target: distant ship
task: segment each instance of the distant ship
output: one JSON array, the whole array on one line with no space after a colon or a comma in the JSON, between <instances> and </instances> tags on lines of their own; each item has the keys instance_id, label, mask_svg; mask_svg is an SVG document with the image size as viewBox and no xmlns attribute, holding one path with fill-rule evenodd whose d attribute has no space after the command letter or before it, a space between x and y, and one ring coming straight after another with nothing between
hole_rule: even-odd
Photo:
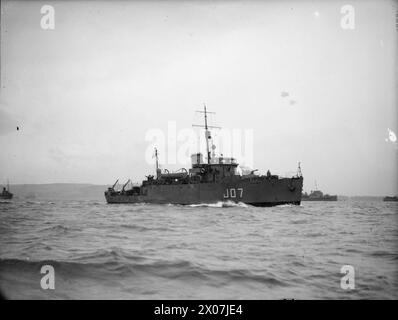
<instances>
[{"instance_id":1,"label":"distant ship","mask_svg":"<svg viewBox=\"0 0 398 320\"><path fill-rule=\"evenodd\" d=\"M158 153L155 148L156 166L156 176L150 175L138 186L132 186L129 190L125 189L129 181L118 191L114 190L117 182L105 192L106 203L150 203L191 205L189 204L216 203L225 201L240 202L255 206L271 206L283 204L290 204L299 205L301 201L303 179L299 163L297 174L288 178L284 178L271 174L268 169L267 175L257 175L254 170L241 174L237 173L238 164L235 159L221 156L215 157L215 147L212 141L210 129L215 127L208 126L207 119L208 112L205 105L203 111L198 111L204 114L204 125L194 125L205 129L207 161L205 162L201 153L191 155L192 167L187 171L184 167L176 172L160 169L158 163ZM210 153L210 144L213 151Z\"/></svg>"},{"instance_id":2,"label":"distant ship","mask_svg":"<svg viewBox=\"0 0 398 320\"><path fill-rule=\"evenodd\" d=\"M311 193L309 195L306 193L305 192L302 196L302 201L337 201L337 195L332 195L324 194L319 190L314 190L316 191L311 191Z\"/></svg>"},{"instance_id":3,"label":"distant ship","mask_svg":"<svg viewBox=\"0 0 398 320\"><path fill-rule=\"evenodd\" d=\"M8 200L12 199L13 195L9 190L9 185L7 182L7 190L6 187L3 187L3 189L1 193L0 194L0 200Z\"/></svg>"},{"instance_id":4,"label":"distant ship","mask_svg":"<svg viewBox=\"0 0 398 320\"><path fill-rule=\"evenodd\" d=\"M387 196L383 198L383 201L391 202L395 202L398 201L398 196L394 196L390 197L391 196Z\"/></svg>"}]
</instances>

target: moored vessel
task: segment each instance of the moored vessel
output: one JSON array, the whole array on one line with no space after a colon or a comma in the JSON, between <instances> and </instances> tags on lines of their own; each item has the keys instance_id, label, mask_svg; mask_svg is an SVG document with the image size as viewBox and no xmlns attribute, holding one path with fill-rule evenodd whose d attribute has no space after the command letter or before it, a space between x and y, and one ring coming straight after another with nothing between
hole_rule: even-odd
<instances>
[{"instance_id":1,"label":"moored vessel","mask_svg":"<svg viewBox=\"0 0 398 320\"><path fill-rule=\"evenodd\" d=\"M13 195L9 190L10 190L9 187L9 183L7 183L7 188L5 187L3 187L3 189L1 193L0 194L0 200L8 200L12 199Z\"/></svg>"},{"instance_id":2,"label":"moored vessel","mask_svg":"<svg viewBox=\"0 0 398 320\"><path fill-rule=\"evenodd\" d=\"M337 195L335 195L323 194L323 192L319 190L314 190L316 191L311 191L309 195L305 192L302 196L302 201L337 201Z\"/></svg>"},{"instance_id":3,"label":"moored vessel","mask_svg":"<svg viewBox=\"0 0 398 320\"><path fill-rule=\"evenodd\" d=\"M387 196L383 198L383 201L388 202L397 202L398 200L398 196Z\"/></svg>"}]
</instances>

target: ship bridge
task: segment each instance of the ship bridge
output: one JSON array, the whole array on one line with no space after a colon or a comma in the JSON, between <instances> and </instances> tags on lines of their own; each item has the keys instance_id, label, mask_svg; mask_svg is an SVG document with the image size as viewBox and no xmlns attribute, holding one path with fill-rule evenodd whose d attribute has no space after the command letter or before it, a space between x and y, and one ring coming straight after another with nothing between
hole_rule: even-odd
<instances>
[{"instance_id":1,"label":"ship bridge","mask_svg":"<svg viewBox=\"0 0 398 320\"><path fill-rule=\"evenodd\" d=\"M192 163L192 167L189 171L190 176L200 175L204 181L210 182L211 181L215 182L222 178L229 177L237 175L237 170L238 164L235 158L219 156L220 157L212 157L208 163L203 162L203 156L200 152L191 156Z\"/></svg>"}]
</instances>

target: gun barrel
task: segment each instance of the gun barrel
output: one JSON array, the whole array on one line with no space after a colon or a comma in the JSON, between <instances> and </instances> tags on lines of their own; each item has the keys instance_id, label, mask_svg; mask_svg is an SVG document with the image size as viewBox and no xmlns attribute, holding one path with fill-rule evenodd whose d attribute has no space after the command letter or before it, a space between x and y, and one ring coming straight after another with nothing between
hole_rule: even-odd
<instances>
[{"instance_id":1,"label":"gun barrel","mask_svg":"<svg viewBox=\"0 0 398 320\"><path fill-rule=\"evenodd\" d=\"M130 179L128 179L128 181L123 185L122 190L124 190L127 185L130 181Z\"/></svg>"},{"instance_id":2,"label":"gun barrel","mask_svg":"<svg viewBox=\"0 0 398 320\"><path fill-rule=\"evenodd\" d=\"M114 184L113 183L112 189L114 189L119 180L118 178Z\"/></svg>"}]
</instances>

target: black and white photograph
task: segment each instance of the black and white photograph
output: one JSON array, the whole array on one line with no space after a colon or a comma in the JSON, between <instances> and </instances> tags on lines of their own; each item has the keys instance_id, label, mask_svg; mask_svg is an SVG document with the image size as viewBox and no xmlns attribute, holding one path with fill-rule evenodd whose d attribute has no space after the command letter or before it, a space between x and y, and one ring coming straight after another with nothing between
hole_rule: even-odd
<instances>
[{"instance_id":1,"label":"black and white photograph","mask_svg":"<svg viewBox=\"0 0 398 320\"><path fill-rule=\"evenodd\" d=\"M398 1L390 0L269 1L265 0L153 0L147 1L47 0L1 0L0 65L0 293L2 300L152 300L148 314L162 320L194 317L250 318L244 300L398 300L398 64ZM213 301L187 308L178 301L199 301ZM162 300L173 300L172 305L163 304Z\"/></svg>"}]
</instances>

